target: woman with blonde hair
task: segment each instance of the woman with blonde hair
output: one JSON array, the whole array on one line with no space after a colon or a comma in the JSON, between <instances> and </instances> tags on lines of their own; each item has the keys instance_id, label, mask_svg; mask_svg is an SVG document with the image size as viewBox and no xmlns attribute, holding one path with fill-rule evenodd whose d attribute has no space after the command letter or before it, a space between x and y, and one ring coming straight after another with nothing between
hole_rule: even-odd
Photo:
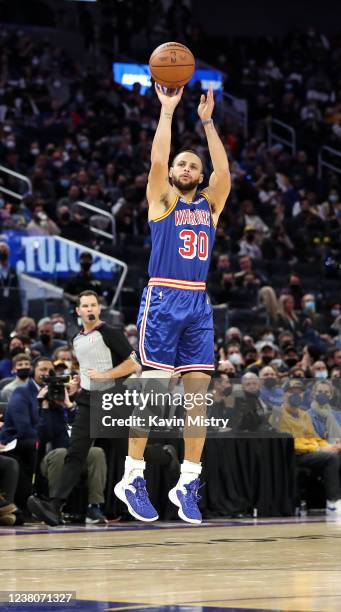
<instances>
[{"instance_id":1,"label":"woman with blonde hair","mask_svg":"<svg viewBox=\"0 0 341 612\"><path fill-rule=\"evenodd\" d=\"M289 330L295 334L297 333L299 325L299 320L294 310L294 300L292 295L288 294L284 294L279 297L278 304L278 314L276 323L277 327L278 327L284 330Z\"/></svg>"},{"instance_id":2,"label":"woman with blonde hair","mask_svg":"<svg viewBox=\"0 0 341 612\"><path fill-rule=\"evenodd\" d=\"M17 335L21 337L34 338L36 337L36 323L33 318L26 316L22 316L17 322L15 327L15 331Z\"/></svg>"},{"instance_id":3,"label":"woman with blonde hair","mask_svg":"<svg viewBox=\"0 0 341 612\"><path fill-rule=\"evenodd\" d=\"M341 415L332 408L331 404L334 392L333 384L328 380L321 380L315 383L312 389L311 402L311 406L308 412L312 420L314 428L320 437L327 440L330 444L340 444L341 438L341 428L340 419Z\"/></svg>"},{"instance_id":4,"label":"woman with blonde hair","mask_svg":"<svg viewBox=\"0 0 341 612\"><path fill-rule=\"evenodd\" d=\"M279 307L277 298L276 294L274 290L271 286L263 286L258 292L258 303L264 307L266 311L267 317L267 325L272 326L276 324L279 311Z\"/></svg>"}]
</instances>

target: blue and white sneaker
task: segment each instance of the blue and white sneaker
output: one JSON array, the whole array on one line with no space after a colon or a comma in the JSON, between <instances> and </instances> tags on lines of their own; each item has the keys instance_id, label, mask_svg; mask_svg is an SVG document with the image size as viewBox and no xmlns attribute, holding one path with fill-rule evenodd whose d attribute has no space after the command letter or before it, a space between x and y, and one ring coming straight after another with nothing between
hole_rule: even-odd
<instances>
[{"instance_id":1,"label":"blue and white sneaker","mask_svg":"<svg viewBox=\"0 0 341 612\"><path fill-rule=\"evenodd\" d=\"M131 483L127 484L122 480L115 485L114 492L117 497L127 505L129 512L133 517L145 522L151 522L158 519L158 513L151 503L146 488L146 481L141 477L136 477Z\"/></svg>"},{"instance_id":2,"label":"blue and white sneaker","mask_svg":"<svg viewBox=\"0 0 341 612\"><path fill-rule=\"evenodd\" d=\"M180 487L178 483L174 488L170 490L168 496L171 502L179 508L178 515L183 521L195 524L200 524L202 521L202 516L198 507L199 498L198 491L200 484L200 479L198 478Z\"/></svg>"}]
</instances>

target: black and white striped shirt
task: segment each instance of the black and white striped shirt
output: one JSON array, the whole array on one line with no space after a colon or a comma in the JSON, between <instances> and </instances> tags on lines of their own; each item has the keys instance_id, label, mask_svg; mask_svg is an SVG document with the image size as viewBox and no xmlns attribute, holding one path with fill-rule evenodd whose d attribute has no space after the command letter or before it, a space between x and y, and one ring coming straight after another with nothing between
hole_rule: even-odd
<instances>
[{"instance_id":1,"label":"black and white striped shirt","mask_svg":"<svg viewBox=\"0 0 341 612\"><path fill-rule=\"evenodd\" d=\"M130 355L134 355L134 351L122 331L113 328L104 322L100 322L99 325L90 332L86 332L82 329L73 339L73 346L80 368L80 382L83 389L90 390L90 379L87 374L88 368L95 368L102 372L106 371L115 367L127 359Z\"/></svg>"}]
</instances>

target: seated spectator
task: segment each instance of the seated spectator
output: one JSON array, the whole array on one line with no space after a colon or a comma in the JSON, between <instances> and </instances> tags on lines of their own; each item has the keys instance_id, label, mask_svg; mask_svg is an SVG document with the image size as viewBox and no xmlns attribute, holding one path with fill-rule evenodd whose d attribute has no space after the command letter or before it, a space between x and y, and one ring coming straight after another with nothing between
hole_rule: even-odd
<instances>
[{"instance_id":1,"label":"seated spectator","mask_svg":"<svg viewBox=\"0 0 341 612\"><path fill-rule=\"evenodd\" d=\"M36 323L34 319L30 317L22 316L17 322L15 326L15 331L17 335L21 338L28 338L31 340L35 339L37 334L36 327Z\"/></svg>"},{"instance_id":2,"label":"seated spectator","mask_svg":"<svg viewBox=\"0 0 341 612\"><path fill-rule=\"evenodd\" d=\"M0 379L4 378L8 378L12 377L12 361L14 357L18 354L23 353L25 350L24 344L20 337L15 336L9 341L8 352L8 357L4 357L4 358L0 360Z\"/></svg>"},{"instance_id":3,"label":"seated spectator","mask_svg":"<svg viewBox=\"0 0 341 612\"><path fill-rule=\"evenodd\" d=\"M284 401L284 407L280 424L280 431L290 433L294 438L295 449L297 466L308 468L317 474L322 475L327 498L326 507L327 514L341 514L340 491L340 447L330 444L319 436L315 430L310 416L306 411L302 409L304 390L304 383L295 379L289 380L285 388Z\"/></svg>"},{"instance_id":4,"label":"seated spectator","mask_svg":"<svg viewBox=\"0 0 341 612\"><path fill-rule=\"evenodd\" d=\"M38 329L38 341L32 345L32 351L37 351L43 356L51 359L55 349L66 345L66 341L53 338L53 325L51 320L49 317L45 317L38 322L37 331Z\"/></svg>"},{"instance_id":5,"label":"seated spectator","mask_svg":"<svg viewBox=\"0 0 341 612\"><path fill-rule=\"evenodd\" d=\"M39 418L37 426L39 442L43 449L47 444L51 449L44 457L40 465L42 474L47 478L50 498L56 497L69 442L68 424L72 424L75 416L75 405L70 399L65 388L65 400L52 400L48 398L48 387L44 385L37 396L40 405ZM105 454L102 448L93 446L89 451L84 472L87 476L88 488L88 502L86 523L91 524L105 523L106 521L99 505L104 503L104 494L107 470Z\"/></svg>"},{"instance_id":6,"label":"seated spectator","mask_svg":"<svg viewBox=\"0 0 341 612\"><path fill-rule=\"evenodd\" d=\"M333 409L332 405L334 390L332 383L329 380L316 382L313 387L311 397L311 408L307 411L311 418L314 428L320 437L326 440L331 444L339 443L341 440L341 413Z\"/></svg>"},{"instance_id":7,"label":"seated spectator","mask_svg":"<svg viewBox=\"0 0 341 612\"><path fill-rule=\"evenodd\" d=\"M270 411L266 405L260 398L260 380L256 374L249 372L244 374L241 380L242 384L242 392L234 394L234 403L231 415L230 424L233 431L240 431L259 432L271 429L269 422Z\"/></svg>"},{"instance_id":8,"label":"seated spectator","mask_svg":"<svg viewBox=\"0 0 341 612\"><path fill-rule=\"evenodd\" d=\"M58 236L60 233L60 229L52 219L51 220L44 210L43 202L37 203L32 212L32 220L28 224L26 230L28 235L39 236L50 236L54 235Z\"/></svg>"},{"instance_id":9,"label":"seated spectator","mask_svg":"<svg viewBox=\"0 0 341 612\"><path fill-rule=\"evenodd\" d=\"M260 370L271 363L274 358L275 360L275 348L272 342L265 341L259 344L261 345L258 347L259 353L259 359L255 362L247 367L247 372L254 372L255 374L259 374Z\"/></svg>"},{"instance_id":10,"label":"seated spectator","mask_svg":"<svg viewBox=\"0 0 341 612\"><path fill-rule=\"evenodd\" d=\"M305 294L302 299L301 304L301 308L302 308L300 316L301 321L300 322L302 327L304 322L310 321L312 326L316 330L321 333L326 333L328 329L326 322L325 317L317 312L316 301L316 297L312 294Z\"/></svg>"},{"instance_id":11,"label":"seated spectator","mask_svg":"<svg viewBox=\"0 0 341 612\"><path fill-rule=\"evenodd\" d=\"M261 382L260 395L261 400L267 405L269 412L277 411L278 417L279 417L283 406L284 394L280 379L275 369L271 366L264 366L259 373L259 377ZM272 423L275 428L277 424L274 420L274 417L272 417Z\"/></svg>"},{"instance_id":12,"label":"seated spectator","mask_svg":"<svg viewBox=\"0 0 341 612\"><path fill-rule=\"evenodd\" d=\"M253 226L246 225L244 233L239 245L240 249L239 252L240 256L246 256L250 257L254 261L260 261L262 258L262 252L260 248L257 243L257 238L255 230L254 230Z\"/></svg>"},{"instance_id":13,"label":"seated spectator","mask_svg":"<svg viewBox=\"0 0 341 612\"><path fill-rule=\"evenodd\" d=\"M19 472L19 465L15 459L1 454L0 457L0 489L2 493L0 496L0 526L10 526L14 525L17 519L16 513L17 509L16 505L14 503L14 499L18 482ZM3 446L0 443L0 450Z\"/></svg>"},{"instance_id":14,"label":"seated spectator","mask_svg":"<svg viewBox=\"0 0 341 612\"><path fill-rule=\"evenodd\" d=\"M48 375L53 366L51 361L44 357L39 357L32 363L33 367L32 378L25 384L16 388L11 397L5 414L4 425L0 431L0 443L5 444L17 438L17 444L14 450L10 451L10 455L18 461L20 467L19 480L16 499L18 505L25 511L27 498L31 494L32 486L32 476L34 468L35 458L35 446L37 438L37 427L39 419L39 406L37 398L39 390L44 384L43 378Z\"/></svg>"},{"instance_id":15,"label":"seated spectator","mask_svg":"<svg viewBox=\"0 0 341 612\"><path fill-rule=\"evenodd\" d=\"M12 372L15 376L14 380L5 385L0 392L0 397L1 401L6 402L10 400L12 394L16 388L20 386L25 384L29 379L31 372L31 358L24 353L19 353L13 358L12 363Z\"/></svg>"}]
</instances>

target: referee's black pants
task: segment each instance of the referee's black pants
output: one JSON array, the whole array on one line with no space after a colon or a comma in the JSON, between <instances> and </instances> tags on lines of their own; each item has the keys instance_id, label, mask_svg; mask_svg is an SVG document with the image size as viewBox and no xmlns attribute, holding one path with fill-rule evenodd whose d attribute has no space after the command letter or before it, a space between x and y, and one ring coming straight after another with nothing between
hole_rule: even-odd
<instances>
[{"instance_id":1,"label":"referee's black pants","mask_svg":"<svg viewBox=\"0 0 341 612\"><path fill-rule=\"evenodd\" d=\"M60 481L55 498L59 500L66 500L73 489L77 484L80 478L84 466L86 462L88 453L94 440L90 438L90 393L82 389L77 398L77 402L78 412L72 426L72 430L69 447L65 459Z\"/></svg>"}]
</instances>

